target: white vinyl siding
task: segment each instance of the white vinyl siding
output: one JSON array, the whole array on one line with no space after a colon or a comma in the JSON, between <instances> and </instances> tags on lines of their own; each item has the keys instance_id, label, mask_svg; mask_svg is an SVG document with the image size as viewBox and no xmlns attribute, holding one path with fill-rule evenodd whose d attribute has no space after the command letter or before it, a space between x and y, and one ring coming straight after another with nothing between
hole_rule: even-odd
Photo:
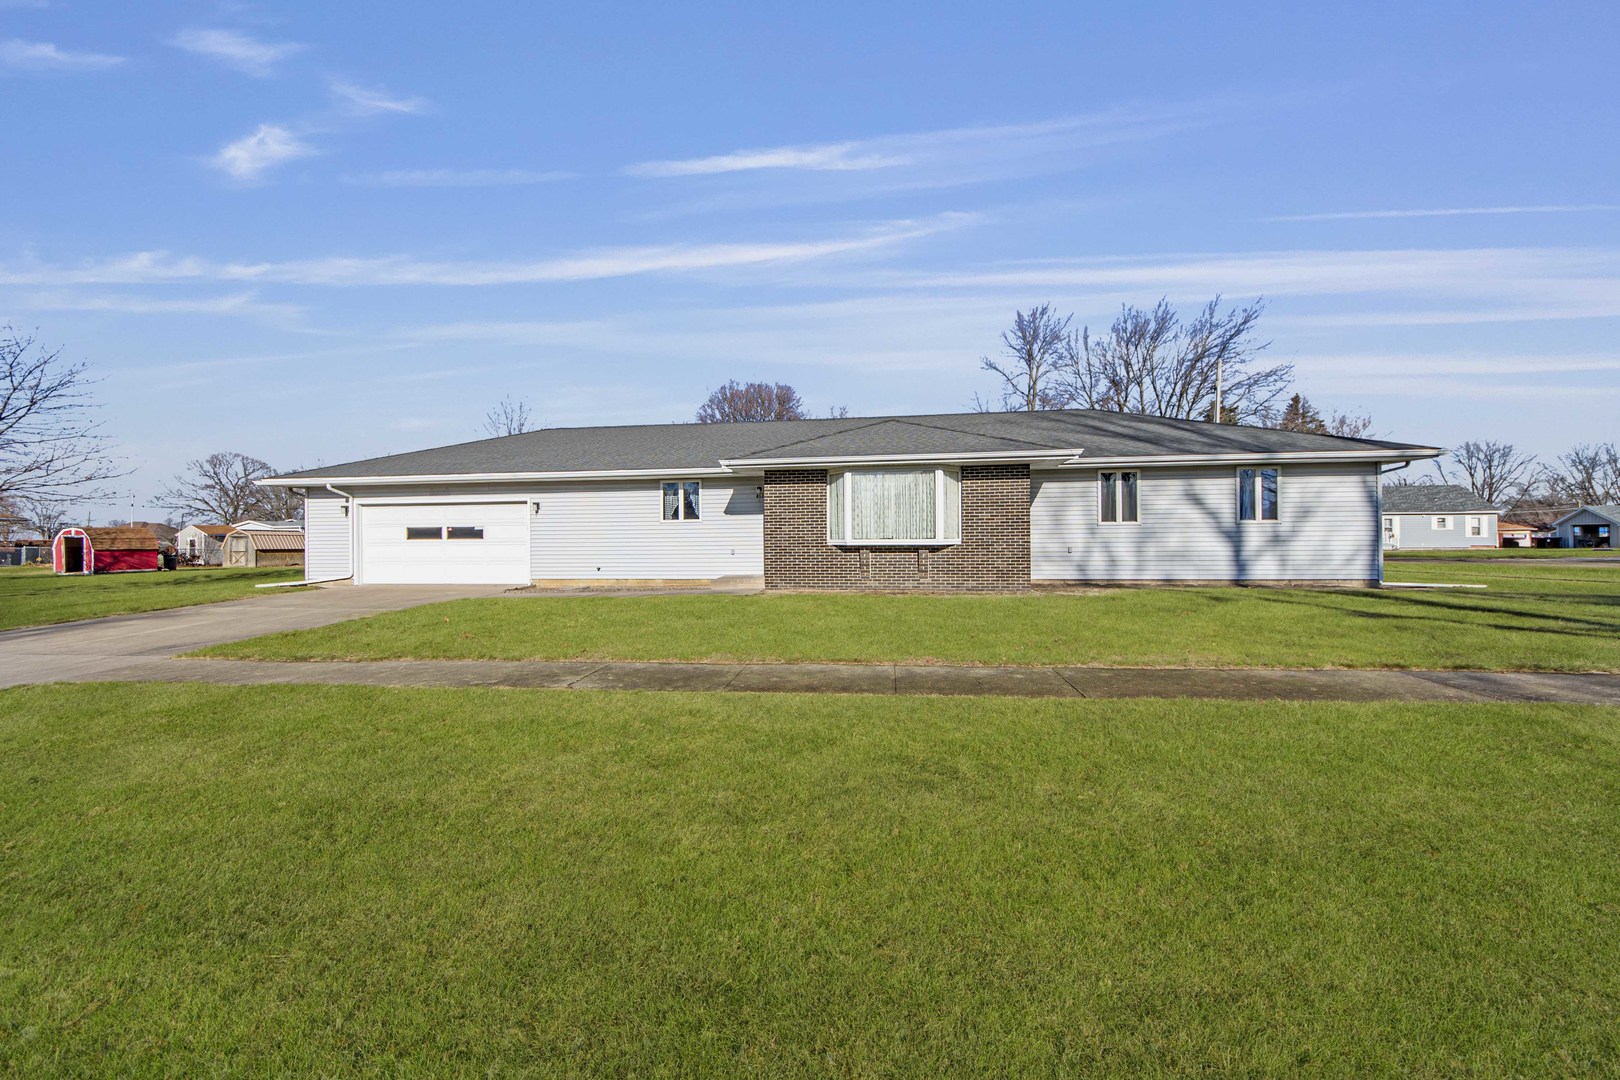
<instances>
[{"instance_id":1,"label":"white vinyl siding","mask_svg":"<svg viewBox=\"0 0 1620 1080\"><path fill-rule=\"evenodd\" d=\"M342 579L352 576L350 519L343 513L347 502L344 498L323 489L311 489L305 497L305 562L306 580L313 581Z\"/></svg>"},{"instance_id":2,"label":"white vinyl siding","mask_svg":"<svg viewBox=\"0 0 1620 1080\"><path fill-rule=\"evenodd\" d=\"M1386 534L1385 546L1391 549L1414 550L1483 547L1495 547L1498 542L1498 514L1489 512L1469 515L1442 515L1410 513L1385 515L1395 526L1392 537ZM1468 523L1478 521L1481 532L1477 535L1471 534ZM1444 526L1437 528L1437 522L1444 522Z\"/></svg>"},{"instance_id":3,"label":"white vinyl siding","mask_svg":"<svg viewBox=\"0 0 1620 1080\"><path fill-rule=\"evenodd\" d=\"M1281 469L1278 521L1240 522L1231 466L1186 466L1142 469L1138 490L1140 524L1128 530L1098 523L1098 470L1035 471L1031 513L1032 579L1041 580L1106 581L1378 580L1381 560L1378 481L1375 465L1299 465Z\"/></svg>"}]
</instances>

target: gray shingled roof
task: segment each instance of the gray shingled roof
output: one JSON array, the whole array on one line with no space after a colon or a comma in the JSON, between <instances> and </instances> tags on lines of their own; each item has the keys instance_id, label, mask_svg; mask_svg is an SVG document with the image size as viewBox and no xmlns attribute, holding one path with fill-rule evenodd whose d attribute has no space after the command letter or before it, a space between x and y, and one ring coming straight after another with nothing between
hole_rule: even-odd
<instances>
[{"instance_id":1,"label":"gray shingled roof","mask_svg":"<svg viewBox=\"0 0 1620 1080\"><path fill-rule=\"evenodd\" d=\"M1457 485L1431 484L1409 484L1384 487L1383 492L1383 511L1390 514L1449 514L1498 512L1498 507L1473 493L1470 489Z\"/></svg>"},{"instance_id":2,"label":"gray shingled roof","mask_svg":"<svg viewBox=\"0 0 1620 1080\"><path fill-rule=\"evenodd\" d=\"M898 454L966 454L988 452L1049 452L1081 450L1090 458L1217 454L1319 453L1389 451L1393 460L1403 451L1432 452L1433 447L1089 410L1031 412L976 413L715 424L673 424L549 429L301 471L277 479L292 480L326 477L375 477L715 468L721 461L782 458L854 458Z\"/></svg>"}]
</instances>

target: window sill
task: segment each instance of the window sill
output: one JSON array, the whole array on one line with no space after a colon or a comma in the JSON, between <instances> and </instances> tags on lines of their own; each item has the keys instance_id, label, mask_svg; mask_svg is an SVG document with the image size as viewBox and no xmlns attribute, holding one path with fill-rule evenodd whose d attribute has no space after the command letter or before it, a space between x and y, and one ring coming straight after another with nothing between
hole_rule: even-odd
<instances>
[{"instance_id":1,"label":"window sill","mask_svg":"<svg viewBox=\"0 0 1620 1080\"><path fill-rule=\"evenodd\" d=\"M940 548L954 546L961 543L961 539L937 540L829 540L828 544L835 547L852 549L885 547L886 548Z\"/></svg>"}]
</instances>

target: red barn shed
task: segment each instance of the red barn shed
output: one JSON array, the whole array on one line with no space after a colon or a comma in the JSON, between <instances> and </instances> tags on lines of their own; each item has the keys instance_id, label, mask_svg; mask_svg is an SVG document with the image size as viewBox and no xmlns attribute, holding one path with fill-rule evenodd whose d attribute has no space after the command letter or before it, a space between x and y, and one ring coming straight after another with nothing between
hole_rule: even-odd
<instances>
[{"instance_id":1,"label":"red barn shed","mask_svg":"<svg viewBox=\"0 0 1620 1080\"><path fill-rule=\"evenodd\" d=\"M156 570L160 569L160 547L158 538L148 530L136 527L64 528L53 541L53 568L56 574L82 574Z\"/></svg>"}]
</instances>

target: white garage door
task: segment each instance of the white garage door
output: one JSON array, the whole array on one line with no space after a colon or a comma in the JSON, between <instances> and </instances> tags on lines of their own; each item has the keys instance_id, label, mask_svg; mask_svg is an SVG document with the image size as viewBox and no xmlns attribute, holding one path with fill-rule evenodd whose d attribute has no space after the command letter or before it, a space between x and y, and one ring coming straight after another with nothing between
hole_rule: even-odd
<instances>
[{"instance_id":1,"label":"white garage door","mask_svg":"<svg viewBox=\"0 0 1620 1080\"><path fill-rule=\"evenodd\" d=\"M527 503L463 504L434 504L365 506L361 507L361 582L368 584L527 584L530 580L530 527Z\"/></svg>"}]
</instances>

